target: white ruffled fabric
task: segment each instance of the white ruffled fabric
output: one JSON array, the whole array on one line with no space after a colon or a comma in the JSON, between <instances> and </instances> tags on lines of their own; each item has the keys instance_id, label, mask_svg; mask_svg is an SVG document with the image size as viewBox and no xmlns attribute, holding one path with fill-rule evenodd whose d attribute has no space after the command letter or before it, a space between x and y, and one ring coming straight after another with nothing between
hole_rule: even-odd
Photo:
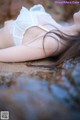
<instances>
[{"instance_id":1,"label":"white ruffled fabric","mask_svg":"<svg viewBox=\"0 0 80 120\"><path fill-rule=\"evenodd\" d=\"M37 26L39 24L38 20L36 16L36 12L45 12L45 10L42 5L38 4L40 5L36 5L32 7L28 10L27 8L23 7L22 8L20 11L20 13L17 18L18 19L14 20L12 25L13 25L11 32L12 33L15 44L16 45L21 45L22 43L23 36L26 30L32 26Z\"/></svg>"}]
</instances>

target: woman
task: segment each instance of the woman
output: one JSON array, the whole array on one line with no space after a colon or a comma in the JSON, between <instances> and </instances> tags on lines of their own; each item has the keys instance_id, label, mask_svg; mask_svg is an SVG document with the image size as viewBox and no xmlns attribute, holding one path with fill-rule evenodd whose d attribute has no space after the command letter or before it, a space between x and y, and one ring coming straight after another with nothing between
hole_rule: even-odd
<instances>
[{"instance_id":1,"label":"woman","mask_svg":"<svg viewBox=\"0 0 80 120\"><path fill-rule=\"evenodd\" d=\"M80 11L74 14L74 25L67 27L62 26L55 22L55 21L45 10L41 4L31 7L29 11L27 8L23 7L22 8L16 20L12 20L5 22L4 26L1 30L0 28L0 62L18 62L35 60L40 59L47 57L51 57L60 55L59 59L56 63L56 65L60 63L64 60L77 56L80 56Z\"/></svg>"}]
</instances>

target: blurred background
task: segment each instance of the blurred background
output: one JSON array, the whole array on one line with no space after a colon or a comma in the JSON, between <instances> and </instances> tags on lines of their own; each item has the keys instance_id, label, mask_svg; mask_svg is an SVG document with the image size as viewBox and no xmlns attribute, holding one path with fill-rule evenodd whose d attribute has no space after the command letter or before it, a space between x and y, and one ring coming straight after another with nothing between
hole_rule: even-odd
<instances>
[{"instance_id":1,"label":"blurred background","mask_svg":"<svg viewBox=\"0 0 80 120\"><path fill-rule=\"evenodd\" d=\"M28 8L29 8L34 5L37 4L42 4L45 8L47 12L51 13L55 20L59 22L62 21L71 21L72 19L73 13L79 10L79 6L80 8L79 4L56 4L55 1L63 1L61 0L0 0L0 23L4 23L4 21L11 19L15 19L19 13L20 10L22 6L24 6ZM69 2L70 1L72 0L65 0ZM76 1L78 0L73 0Z\"/></svg>"}]
</instances>

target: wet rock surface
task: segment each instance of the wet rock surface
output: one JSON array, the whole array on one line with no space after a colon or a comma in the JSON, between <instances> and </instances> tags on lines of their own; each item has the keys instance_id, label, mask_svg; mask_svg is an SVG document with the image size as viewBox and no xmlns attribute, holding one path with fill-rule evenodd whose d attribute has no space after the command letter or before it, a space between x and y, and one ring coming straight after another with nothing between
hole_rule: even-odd
<instances>
[{"instance_id":1,"label":"wet rock surface","mask_svg":"<svg viewBox=\"0 0 80 120\"><path fill-rule=\"evenodd\" d=\"M55 120L79 120L80 118L80 58L75 58L74 60L72 59L66 61L62 64L56 67L51 67L53 62L50 61L46 59L41 61L28 62L20 63L0 63L0 111L5 110L3 111L8 110L10 113L10 120Z\"/></svg>"}]
</instances>

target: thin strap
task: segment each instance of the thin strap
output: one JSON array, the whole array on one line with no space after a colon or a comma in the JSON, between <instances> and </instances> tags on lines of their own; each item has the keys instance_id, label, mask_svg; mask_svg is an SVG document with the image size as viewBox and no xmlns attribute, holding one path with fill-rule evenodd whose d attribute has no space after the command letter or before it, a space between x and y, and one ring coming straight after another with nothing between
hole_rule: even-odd
<instances>
[{"instance_id":1,"label":"thin strap","mask_svg":"<svg viewBox=\"0 0 80 120\"><path fill-rule=\"evenodd\" d=\"M41 25L37 25L37 27L38 27L45 31L49 32L49 30Z\"/></svg>"},{"instance_id":2,"label":"thin strap","mask_svg":"<svg viewBox=\"0 0 80 120\"><path fill-rule=\"evenodd\" d=\"M49 32L51 30L49 30L43 26L48 25L49 25L55 28L56 29L57 29L54 25L47 23L42 25L38 25L35 27L38 27L45 31Z\"/></svg>"},{"instance_id":3,"label":"thin strap","mask_svg":"<svg viewBox=\"0 0 80 120\"><path fill-rule=\"evenodd\" d=\"M49 25L53 27L58 30L59 29L55 26L49 23L46 23L41 26Z\"/></svg>"}]
</instances>

